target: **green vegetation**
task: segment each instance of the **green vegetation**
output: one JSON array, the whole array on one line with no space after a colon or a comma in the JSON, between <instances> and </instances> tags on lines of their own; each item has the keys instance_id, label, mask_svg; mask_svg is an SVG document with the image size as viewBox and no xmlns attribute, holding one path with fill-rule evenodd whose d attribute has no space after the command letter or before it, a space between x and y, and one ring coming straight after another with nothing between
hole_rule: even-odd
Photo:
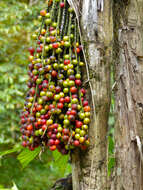
<instances>
[{"instance_id":1,"label":"green vegetation","mask_svg":"<svg viewBox=\"0 0 143 190\"><path fill-rule=\"evenodd\" d=\"M30 5L29 1L23 0L1 0L0 3L0 71L0 172L0 190L7 188L12 190L16 190L16 185L19 190L48 190L53 183L57 179L66 175L70 172L70 166L68 163L68 156L63 157L63 156L56 152L52 154L47 150L39 159L39 156L29 164L27 168L22 169L20 162L23 163L20 154L17 159L17 156L22 149L20 145L19 125L20 117L19 119L20 112L23 106L24 101L24 97L27 90L26 83L27 77L28 53L27 48L32 45L31 36L31 32L37 28L38 23L36 20L37 16L44 5L45 7L44 0L39 1L31 6ZM13 154L6 154L9 152L3 152L10 149L14 147ZM28 159L27 164L31 161ZM15 186L13 182L16 184Z\"/></svg>"}]
</instances>

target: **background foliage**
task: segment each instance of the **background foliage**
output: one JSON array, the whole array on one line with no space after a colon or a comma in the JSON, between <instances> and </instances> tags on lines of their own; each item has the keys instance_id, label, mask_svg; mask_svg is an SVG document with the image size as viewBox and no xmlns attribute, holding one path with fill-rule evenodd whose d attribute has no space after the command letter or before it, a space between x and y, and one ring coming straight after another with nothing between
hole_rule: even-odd
<instances>
[{"instance_id":1,"label":"background foliage","mask_svg":"<svg viewBox=\"0 0 143 190\"><path fill-rule=\"evenodd\" d=\"M38 157L34 160L24 169L20 166L23 164L23 167L30 162L32 158L30 154L30 159L25 161L25 158L28 152L23 152L17 157L18 153L23 148L20 146L19 129L19 122L20 120L19 115L24 103L24 97L27 89L26 84L27 77L28 53L27 48L32 45L31 37L31 32L35 30L38 24L36 20L37 16L42 8L45 6L44 0L37 1L19 0L1 0L0 3L0 190L11 187L11 190L48 190L53 183L56 179L64 176L70 173L70 166L68 163L68 156L63 157L57 152L51 153L47 151L43 154L40 159ZM10 152L4 151L13 148ZM12 152L12 154L6 154ZM38 154L36 153L34 157Z\"/></svg>"}]
</instances>

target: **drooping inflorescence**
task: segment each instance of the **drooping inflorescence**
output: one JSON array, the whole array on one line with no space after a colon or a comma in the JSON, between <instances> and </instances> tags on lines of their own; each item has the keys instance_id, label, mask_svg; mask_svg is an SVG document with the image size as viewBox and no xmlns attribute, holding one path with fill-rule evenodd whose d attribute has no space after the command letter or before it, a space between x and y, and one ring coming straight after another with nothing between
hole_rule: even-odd
<instances>
[{"instance_id":1,"label":"drooping inflorescence","mask_svg":"<svg viewBox=\"0 0 143 190\"><path fill-rule=\"evenodd\" d=\"M57 149L59 151L63 154L67 154L69 150L76 148L86 149L89 144L88 131L90 120L90 107L86 98L86 91L82 85L82 67L84 67L84 60L79 35L76 17L74 12L66 0L48 0L48 9L41 10L40 15L38 18L41 22L41 27L31 36L36 42L36 48L30 47L29 50L30 53L29 60L30 61L28 74L29 76L28 85L29 89L26 98L24 109L21 115L21 131L23 140L22 145L29 148L31 150L39 146L46 146L52 151Z\"/></svg>"}]
</instances>

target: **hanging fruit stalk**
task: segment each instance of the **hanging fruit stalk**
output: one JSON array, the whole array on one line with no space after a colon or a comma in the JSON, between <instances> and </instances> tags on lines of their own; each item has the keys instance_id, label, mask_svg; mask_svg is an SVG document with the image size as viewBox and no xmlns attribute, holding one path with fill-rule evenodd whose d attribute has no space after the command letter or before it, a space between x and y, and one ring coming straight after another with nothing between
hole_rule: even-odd
<instances>
[{"instance_id":1,"label":"hanging fruit stalk","mask_svg":"<svg viewBox=\"0 0 143 190\"><path fill-rule=\"evenodd\" d=\"M36 48L29 48L30 55L29 58L30 61L28 74L29 78L28 85L29 89L27 95L23 111L21 115L21 130L23 142L22 145L32 150L39 146L46 146L52 151L57 150L63 154L67 154L71 149L78 148L85 149L89 146L88 132L88 128L90 121L90 108L86 99L86 91L82 86L82 74L81 69L84 65L82 50L79 39L75 15L72 8L69 5L66 0L54 0L52 1L48 0L48 8L45 10L41 10L39 18L42 23L40 29L34 33L32 37L36 40Z\"/></svg>"}]
</instances>

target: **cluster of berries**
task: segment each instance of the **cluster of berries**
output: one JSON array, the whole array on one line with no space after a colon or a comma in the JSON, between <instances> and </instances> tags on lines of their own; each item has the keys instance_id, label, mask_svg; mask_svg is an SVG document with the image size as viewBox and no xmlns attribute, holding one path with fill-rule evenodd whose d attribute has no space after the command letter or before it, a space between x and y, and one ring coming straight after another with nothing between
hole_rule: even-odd
<instances>
[{"instance_id":1,"label":"cluster of berries","mask_svg":"<svg viewBox=\"0 0 143 190\"><path fill-rule=\"evenodd\" d=\"M89 144L88 131L90 120L90 107L86 98L86 91L82 85L82 68L84 64L83 54L78 31L77 22L73 9L69 5L66 0L64 2L60 0L48 0L48 9L40 11L39 21L42 22L41 27L31 36L36 42L36 47L29 48L30 55L28 60L30 61L28 75L29 75L28 86L29 89L26 98L24 109L21 115L21 130L23 142L22 146L29 147L30 151L39 146L46 146L52 151L57 149L59 151L63 154L67 154L69 150L71 150L77 147L85 150Z\"/></svg>"}]
</instances>

